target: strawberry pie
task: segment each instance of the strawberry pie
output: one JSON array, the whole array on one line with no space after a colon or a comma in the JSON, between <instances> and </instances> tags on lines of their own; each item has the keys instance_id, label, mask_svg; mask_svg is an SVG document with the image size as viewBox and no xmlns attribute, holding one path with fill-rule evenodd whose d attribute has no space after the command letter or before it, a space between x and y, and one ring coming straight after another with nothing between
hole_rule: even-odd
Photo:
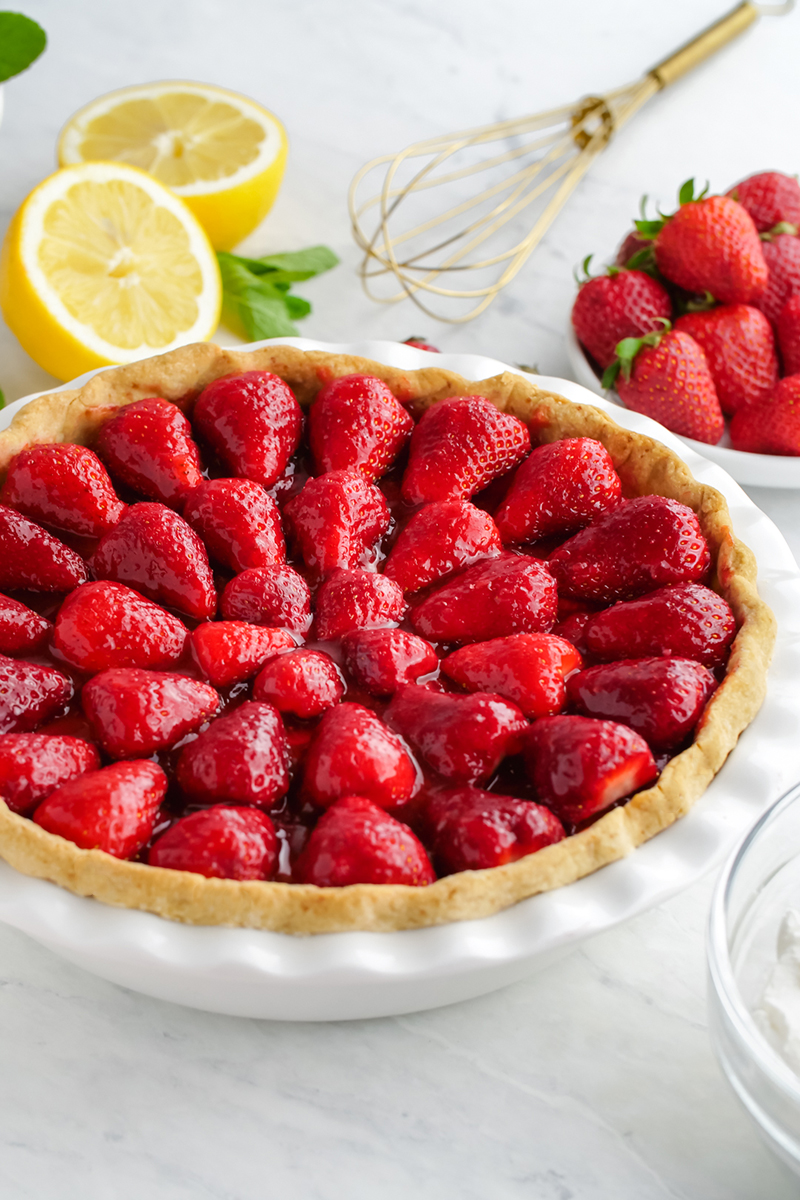
<instances>
[{"instance_id":1,"label":"strawberry pie","mask_svg":"<svg viewBox=\"0 0 800 1200\"><path fill-rule=\"evenodd\" d=\"M486 915L538 892L568 883L624 855L684 814L707 785L760 705L773 638L772 616L756 593L754 558L733 535L725 503L664 447L510 373L474 384L437 367L405 372L358 359L279 346L243 353L204 344L102 373L81 389L33 400L0 438L0 854L16 869L104 901L195 923L241 925L293 933L409 928Z\"/></svg>"}]
</instances>

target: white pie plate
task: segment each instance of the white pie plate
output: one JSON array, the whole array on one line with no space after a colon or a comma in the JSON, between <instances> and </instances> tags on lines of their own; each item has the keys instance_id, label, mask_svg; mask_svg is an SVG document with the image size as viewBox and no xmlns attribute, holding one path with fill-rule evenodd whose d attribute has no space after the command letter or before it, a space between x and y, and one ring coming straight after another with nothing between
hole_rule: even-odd
<instances>
[{"instance_id":1,"label":"white pie plate","mask_svg":"<svg viewBox=\"0 0 800 1200\"><path fill-rule=\"evenodd\" d=\"M489 992L524 976L588 937L636 915L691 884L723 860L739 834L800 775L800 573L780 532L724 471L697 455L654 421L601 401L576 383L541 377L536 382L575 400L600 406L624 426L653 435L678 453L701 480L718 488L727 498L738 534L758 556L760 590L778 617L779 634L767 701L710 787L687 816L623 860L563 889L531 898L489 918L417 931L331 934L302 938L259 931L185 926L145 913L114 908L22 875L0 862L0 918L67 959L102 977L145 994L202 1009L236 1015L287 1020L337 1020L397 1014L443 1005ZM302 348L360 355L407 369L436 364L477 380L511 369L493 359L472 355L436 355L390 341L333 345L302 339L275 339ZM25 399L0 413L2 428Z\"/></svg>"}]
</instances>

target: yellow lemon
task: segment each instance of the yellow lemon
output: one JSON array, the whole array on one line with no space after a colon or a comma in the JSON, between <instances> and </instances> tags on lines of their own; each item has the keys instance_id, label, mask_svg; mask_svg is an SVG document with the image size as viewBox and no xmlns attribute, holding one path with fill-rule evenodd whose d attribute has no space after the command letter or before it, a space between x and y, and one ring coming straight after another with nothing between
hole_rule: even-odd
<instances>
[{"instance_id":1,"label":"yellow lemon","mask_svg":"<svg viewBox=\"0 0 800 1200\"><path fill-rule=\"evenodd\" d=\"M183 82L160 82L120 89L102 96L77 112L63 128L58 145L59 164L64 166L87 161L114 161L142 168L183 198L205 229L215 249L229 250L240 242L259 224L274 203L283 175L288 145L284 128L273 114L246 97L211 85Z\"/></svg>"},{"instance_id":2,"label":"yellow lemon","mask_svg":"<svg viewBox=\"0 0 800 1200\"><path fill-rule=\"evenodd\" d=\"M59 379L67 380L95 367L123 363L211 337L217 327L221 305L221 282L215 254L202 227L183 201L143 171L119 164L97 162L65 168L46 179L27 197L10 224L0 255L0 306L6 321L32 359Z\"/></svg>"}]
</instances>

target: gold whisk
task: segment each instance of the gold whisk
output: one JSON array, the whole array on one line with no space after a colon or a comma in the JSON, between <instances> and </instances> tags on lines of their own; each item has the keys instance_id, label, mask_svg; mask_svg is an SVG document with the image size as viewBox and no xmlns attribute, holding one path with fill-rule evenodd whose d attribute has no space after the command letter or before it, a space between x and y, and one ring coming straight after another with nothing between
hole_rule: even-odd
<instances>
[{"instance_id":1,"label":"gold whisk","mask_svg":"<svg viewBox=\"0 0 800 1200\"><path fill-rule=\"evenodd\" d=\"M367 294L381 303L393 303L408 296L428 315L451 323L467 322L486 309L524 264L585 172L613 135L653 95L695 67L751 25L760 15L781 15L793 9L794 0L781 4L756 4L746 0L646 73L640 80L601 96L591 96L549 111L419 141L398 154L386 155L367 163L353 179L348 197L354 237L366 254L359 271ZM505 227L538 201L533 226L524 232L511 229L517 241L509 248L503 248L500 235ZM419 293L452 301L476 301L465 313L445 315L430 308ZM430 189L444 185L452 188L451 207L434 214L426 200ZM358 191L371 172L383 170L381 190L361 203ZM400 283L400 291L376 295L372 281L392 276ZM493 172L490 184L476 194L470 186L471 177L486 171ZM398 225L398 212L409 213L417 206L416 222L404 228ZM364 217L377 207L378 215L373 232L365 231ZM444 286L442 277L460 274L462 287ZM489 157L478 156L489 147Z\"/></svg>"}]
</instances>

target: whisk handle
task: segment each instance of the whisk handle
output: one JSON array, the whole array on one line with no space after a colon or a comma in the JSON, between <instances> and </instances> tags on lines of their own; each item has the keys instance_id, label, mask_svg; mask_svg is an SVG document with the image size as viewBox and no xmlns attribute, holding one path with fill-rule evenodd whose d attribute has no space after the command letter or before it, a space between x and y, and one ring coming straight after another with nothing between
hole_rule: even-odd
<instances>
[{"instance_id":1,"label":"whisk handle","mask_svg":"<svg viewBox=\"0 0 800 1200\"><path fill-rule=\"evenodd\" d=\"M746 0L652 68L648 74L655 79L660 89L666 87L708 58L744 31L757 20L760 14L759 8L749 0Z\"/></svg>"}]
</instances>

